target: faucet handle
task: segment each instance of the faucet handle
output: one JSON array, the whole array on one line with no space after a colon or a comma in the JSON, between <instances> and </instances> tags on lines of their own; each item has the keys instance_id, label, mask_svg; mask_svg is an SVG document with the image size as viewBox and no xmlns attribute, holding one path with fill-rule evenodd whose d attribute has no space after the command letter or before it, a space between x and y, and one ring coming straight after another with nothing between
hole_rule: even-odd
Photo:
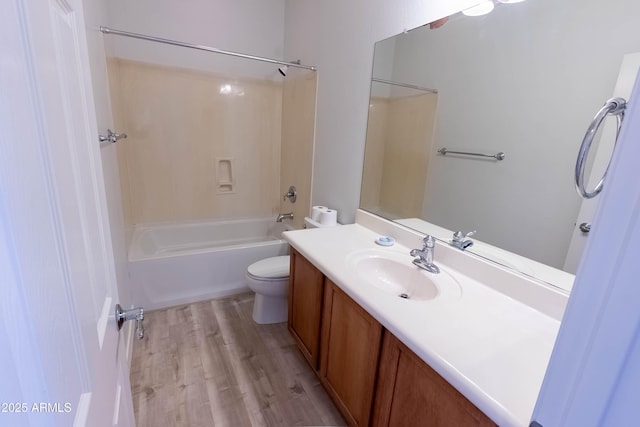
<instances>
[{"instance_id":1,"label":"faucet handle","mask_svg":"<svg viewBox=\"0 0 640 427\"><path fill-rule=\"evenodd\" d=\"M422 237L423 247L424 245L423 249L430 248L434 248L435 246L435 239L432 235L426 234L423 239Z\"/></svg>"},{"instance_id":2,"label":"faucet handle","mask_svg":"<svg viewBox=\"0 0 640 427\"><path fill-rule=\"evenodd\" d=\"M458 231L453 234L453 241L462 241L466 238L470 237L476 234L476 229L465 234L461 231Z\"/></svg>"},{"instance_id":3,"label":"faucet handle","mask_svg":"<svg viewBox=\"0 0 640 427\"><path fill-rule=\"evenodd\" d=\"M291 203L295 203L297 199L297 191L295 187L296 186L291 185L288 190L283 196L283 201L286 201L288 198Z\"/></svg>"}]
</instances>

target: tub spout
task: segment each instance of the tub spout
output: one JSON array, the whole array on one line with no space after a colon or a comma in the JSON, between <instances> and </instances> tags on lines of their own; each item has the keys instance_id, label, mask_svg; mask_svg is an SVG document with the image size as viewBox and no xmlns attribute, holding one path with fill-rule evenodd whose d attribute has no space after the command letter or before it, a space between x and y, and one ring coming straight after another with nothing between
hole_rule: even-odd
<instances>
[{"instance_id":1,"label":"tub spout","mask_svg":"<svg viewBox=\"0 0 640 427\"><path fill-rule=\"evenodd\" d=\"M276 222L281 223L284 219L288 219L293 220L294 218L293 212L289 212L291 213L280 214L277 216L276 221Z\"/></svg>"}]
</instances>

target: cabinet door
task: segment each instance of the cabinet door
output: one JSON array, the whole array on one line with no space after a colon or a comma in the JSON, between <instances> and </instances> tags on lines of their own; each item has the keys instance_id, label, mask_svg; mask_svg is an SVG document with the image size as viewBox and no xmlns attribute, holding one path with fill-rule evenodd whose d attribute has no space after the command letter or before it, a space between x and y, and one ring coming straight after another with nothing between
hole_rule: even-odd
<instances>
[{"instance_id":1,"label":"cabinet door","mask_svg":"<svg viewBox=\"0 0 640 427\"><path fill-rule=\"evenodd\" d=\"M323 274L295 250L291 247L290 266L290 281L288 299L288 328L301 351L314 369L318 370L320 337L320 327L323 299Z\"/></svg>"},{"instance_id":2,"label":"cabinet door","mask_svg":"<svg viewBox=\"0 0 640 427\"><path fill-rule=\"evenodd\" d=\"M436 427L497 426L493 422L409 349L390 333L385 332L380 363L380 368L377 386L373 419L373 426L406 426L425 425Z\"/></svg>"},{"instance_id":3,"label":"cabinet door","mask_svg":"<svg viewBox=\"0 0 640 427\"><path fill-rule=\"evenodd\" d=\"M382 332L382 326L363 309L328 279L325 278L325 293L322 326L321 361L320 371L321 379L341 411L351 425L364 426L369 424L375 384Z\"/></svg>"}]
</instances>

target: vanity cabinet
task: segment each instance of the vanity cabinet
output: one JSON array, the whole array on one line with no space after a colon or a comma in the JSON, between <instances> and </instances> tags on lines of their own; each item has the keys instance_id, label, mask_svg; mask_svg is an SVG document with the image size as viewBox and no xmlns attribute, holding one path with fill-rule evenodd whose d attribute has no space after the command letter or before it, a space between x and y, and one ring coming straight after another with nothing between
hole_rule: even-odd
<instances>
[{"instance_id":1,"label":"vanity cabinet","mask_svg":"<svg viewBox=\"0 0 640 427\"><path fill-rule=\"evenodd\" d=\"M319 376L323 385L349 424L353 426L408 426L423 425L435 427L447 427L496 426L492 421L391 333L383 329L382 325L298 252L291 247L288 327L298 347Z\"/></svg>"},{"instance_id":2,"label":"vanity cabinet","mask_svg":"<svg viewBox=\"0 0 640 427\"><path fill-rule=\"evenodd\" d=\"M414 426L418 424L438 427L497 426L491 420L387 330L384 335L372 424L374 426Z\"/></svg>"},{"instance_id":3,"label":"vanity cabinet","mask_svg":"<svg viewBox=\"0 0 640 427\"><path fill-rule=\"evenodd\" d=\"M288 299L288 328L302 353L314 369L318 371L319 365L320 334L324 283L324 275L314 266L294 249L290 250L290 279Z\"/></svg>"},{"instance_id":4,"label":"vanity cabinet","mask_svg":"<svg viewBox=\"0 0 640 427\"><path fill-rule=\"evenodd\" d=\"M366 426L370 424L370 417L374 394L376 376L382 336L382 327L377 321L331 281L325 277L325 288L322 324L320 376L323 384L349 423L356 426Z\"/></svg>"}]
</instances>

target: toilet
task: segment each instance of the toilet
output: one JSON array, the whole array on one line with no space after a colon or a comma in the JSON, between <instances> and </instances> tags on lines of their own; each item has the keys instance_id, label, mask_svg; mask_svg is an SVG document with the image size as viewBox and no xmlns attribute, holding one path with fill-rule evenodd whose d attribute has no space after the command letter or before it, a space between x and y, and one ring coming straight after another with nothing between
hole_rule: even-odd
<instances>
[{"instance_id":1,"label":"toilet","mask_svg":"<svg viewBox=\"0 0 640 427\"><path fill-rule=\"evenodd\" d=\"M287 321L288 311L288 299L287 301L290 264L290 257L287 255L268 258L255 262L248 267L246 278L248 287L255 292L255 297L253 309L253 318L256 323L261 324L267 324L283 322Z\"/></svg>"},{"instance_id":2,"label":"toilet","mask_svg":"<svg viewBox=\"0 0 640 427\"><path fill-rule=\"evenodd\" d=\"M268 258L258 261L250 265L247 269L246 281L248 286L255 294L253 313L253 318L256 323L261 324L269 324L283 322L287 321L288 311L288 288L290 265L290 257L288 255ZM308 217L305 217L305 228L316 228L325 226L320 224Z\"/></svg>"}]
</instances>

